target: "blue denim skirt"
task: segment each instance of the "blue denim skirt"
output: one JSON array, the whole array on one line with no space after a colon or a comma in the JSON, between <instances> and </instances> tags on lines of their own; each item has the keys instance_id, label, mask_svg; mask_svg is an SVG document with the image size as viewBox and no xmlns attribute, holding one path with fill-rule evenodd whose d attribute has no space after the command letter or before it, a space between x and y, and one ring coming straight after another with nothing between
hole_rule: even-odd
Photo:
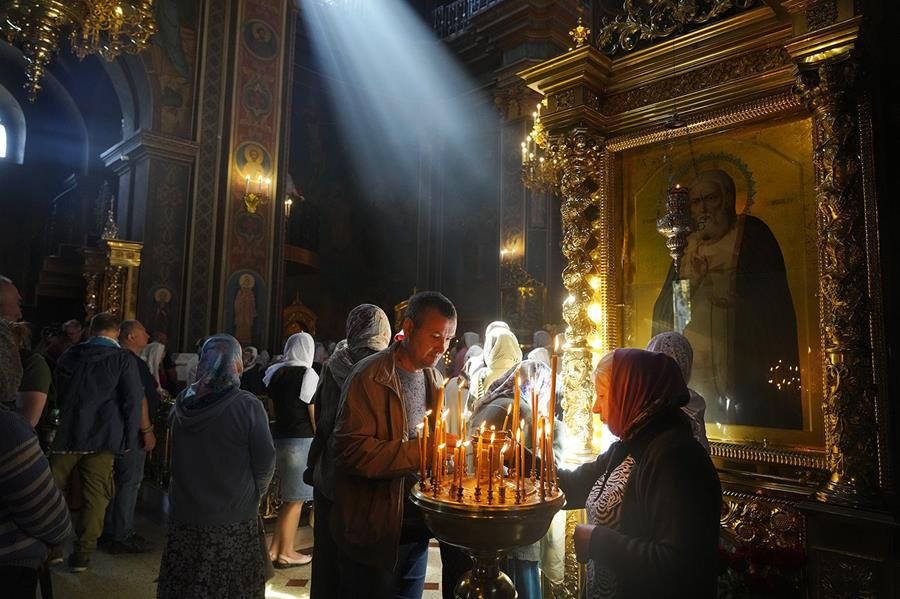
<instances>
[{"instance_id":1,"label":"blue denim skirt","mask_svg":"<svg viewBox=\"0 0 900 599\"><path fill-rule=\"evenodd\" d=\"M302 501L311 501L313 497L313 488L302 481L302 476L307 466L309 452L313 438L282 438L274 440L276 452L276 474L279 480L279 491L281 500L285 502Z\"/></svg>"}]
</instances>

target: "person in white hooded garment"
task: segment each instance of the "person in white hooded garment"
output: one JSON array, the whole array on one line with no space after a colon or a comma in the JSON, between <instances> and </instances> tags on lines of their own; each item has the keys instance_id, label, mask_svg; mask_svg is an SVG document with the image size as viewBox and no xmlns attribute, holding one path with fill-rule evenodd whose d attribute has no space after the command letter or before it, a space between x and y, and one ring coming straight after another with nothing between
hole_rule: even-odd
<instances>
[{"instance_id":1,"label":"person in white hooded garment","mask_svg":"<svg viewBox=\"0 0 900 599\"><path fill-rule=\"evenodd\" d=\"M283 357L281 361L268 367L263 379L273 403L275 418L273 433L280 493L282 502L269 552L276 568L287 568L308 564L312 558L295 551L294 540L304 502L313 500L313 488L302 480L302 475L306 469L309 452L315 431L315 416L312 401L318 382L318 374L313 370L314 340L308 333L302 332L290 336L285 344Z\"/></svg>"}]
</instances>

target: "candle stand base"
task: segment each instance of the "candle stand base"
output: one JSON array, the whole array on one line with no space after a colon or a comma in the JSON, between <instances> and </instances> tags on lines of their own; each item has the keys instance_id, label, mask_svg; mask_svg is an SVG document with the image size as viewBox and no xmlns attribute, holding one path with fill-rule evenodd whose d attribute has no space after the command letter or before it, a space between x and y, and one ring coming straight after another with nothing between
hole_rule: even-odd
<instances>
[{"instance_id":1,"label":"candle stand base","mask_svg":"<svg viewBox=\"0 0 900 599\"><path fill-rule=\"evenodd\" d=\"M517 593L514 584L506 574L500 571L499 561L503 555L502 551L487 553L471 554L473 561L473 568L462 577L454 589L454 599L516 599Z\"/></svg>"},{"instance_id":2,"label":"candle stand base","mask_svg":"<svg viewBox=\"0 0 900 599\"><path fill-rule=\"evenodd\" d=\"M453 595L458 599L514 599L517 595L511 579L500 571L499 560L508 550L537 542L546 534L553 517L564 504L564 495L558 491L541 501L534 489L523 497L523 503L462 503L455 500L455 496L444 492L437 497L414 486L410 498L421 510L428 527L439 540L465 550L473 558L473 567L457 584Z\"/></svg>"}]
</instances>

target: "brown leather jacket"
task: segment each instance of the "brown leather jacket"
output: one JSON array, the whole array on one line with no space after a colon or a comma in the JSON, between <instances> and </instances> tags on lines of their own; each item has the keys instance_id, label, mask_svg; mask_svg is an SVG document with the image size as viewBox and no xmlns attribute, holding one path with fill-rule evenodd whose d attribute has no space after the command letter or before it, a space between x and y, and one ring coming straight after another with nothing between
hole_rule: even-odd
<instances>
[{"instance_id":1,"label":"brown leather jacket","mask_svg":"<svg viewBox=\"0 0 900 599\"><path fill-rule=\"evenodd\" d=\"M396 344L359 362L344 385L333 434L335 462L335 495L330 524L335 540L353 560L394 569L403 517L404 476L419 469L418 441L409 438L406 412L395 367ZM426 409L432 409L441 378L436 370L426 368Z\"/></svg>"}]
</instances>

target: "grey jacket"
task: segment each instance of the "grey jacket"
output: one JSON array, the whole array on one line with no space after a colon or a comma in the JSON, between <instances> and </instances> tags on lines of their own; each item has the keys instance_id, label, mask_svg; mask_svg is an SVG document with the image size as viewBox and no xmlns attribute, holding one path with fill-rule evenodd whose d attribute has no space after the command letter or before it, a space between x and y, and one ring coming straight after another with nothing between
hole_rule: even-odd
<instances>
[{"instance_id":1,"label":"grey jacket","mask_svg":"<svg viewBox=\"0 0 900 599\"><path fill-rule=\"evenodd\" d=\"M274 472L275 452L265 409L257 397L248 392L236 388L209 406L198 409L185 409L180 395L173 411L171 431L172 437L172 474L170 490L171 516L173 520L198 525L221 525L249 520L257 516L259 500L266 491Z\"/></svg>"}]
</instances>

